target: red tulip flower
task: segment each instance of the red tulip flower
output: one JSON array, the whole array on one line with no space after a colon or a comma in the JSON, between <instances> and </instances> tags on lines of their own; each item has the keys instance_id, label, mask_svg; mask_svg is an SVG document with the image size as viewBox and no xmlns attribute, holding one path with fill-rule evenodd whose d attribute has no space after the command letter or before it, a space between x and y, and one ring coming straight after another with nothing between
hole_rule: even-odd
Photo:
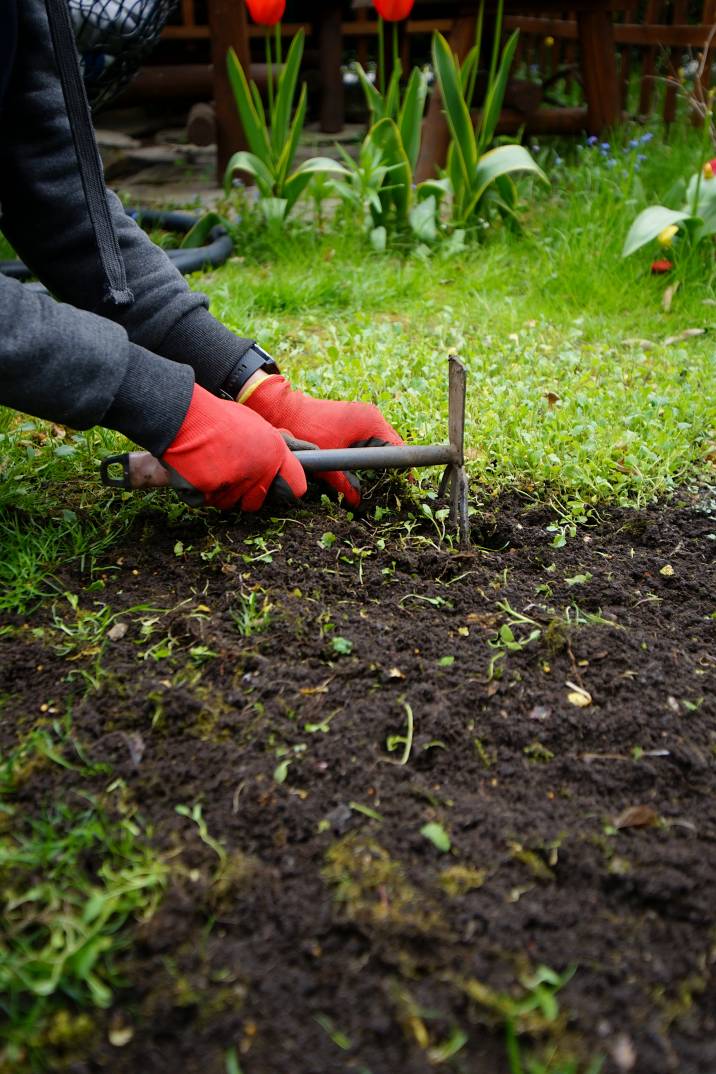
<instances>
[{"instance_id":1,"label":"red tulip flower","mask_svg":"<svg viewBox=\"0 0 716 1074\"><path fill-rule=\"evenodd\" d=\"M378 13L385 21L394 22L400 21L406 18L410 13L414 4L414 0L373 0L374 5Z\"/></svg>"},{"instance_id":2,"label":"red tulip flower","mask_svg":"<svg viewBox=\"0 0 716 1074\"><path fill-rule=\"evenodd\" d=\"M258 24L266 26L274 26L281 20L284 14L286 5L286 0L246 0L247 6L252 19Z\"/></svg>"}]
</instances>

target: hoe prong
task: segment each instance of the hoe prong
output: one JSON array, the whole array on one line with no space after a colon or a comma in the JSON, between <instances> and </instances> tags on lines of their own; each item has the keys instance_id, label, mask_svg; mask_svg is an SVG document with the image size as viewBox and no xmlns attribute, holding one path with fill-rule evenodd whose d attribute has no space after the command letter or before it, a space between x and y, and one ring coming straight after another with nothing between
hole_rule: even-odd
<instances>
[{"instance_id":1,"label":"hoe prong","mask_svg":"<svg viewBox=\"0 0 716 1074\"><path fill-rule=\"evenodd\" d=\"M469 546L468 492L467 477L464 465L464 439L466 392L466 370L461 361L452 354L449 358L449 381L448 410L449 442L453 458L442 479L440 488L443 493L449 480L450 488L450 523L458 528L460 545L463 549Z\"/></svg>"}]
</instances>

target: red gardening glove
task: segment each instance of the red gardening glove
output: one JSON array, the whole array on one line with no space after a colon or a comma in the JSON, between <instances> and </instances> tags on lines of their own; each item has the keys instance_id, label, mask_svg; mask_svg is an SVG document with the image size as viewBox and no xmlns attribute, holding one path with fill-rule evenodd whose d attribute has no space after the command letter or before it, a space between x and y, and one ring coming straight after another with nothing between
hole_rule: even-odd
<instances>
[{"instance_id":1,"label":"red gardening glove","mask_svg":"<svg viewBox=\"0 0 716 1074\"><path fill-rule=\"evenodd\" d=\"M322 449L403 444L402 440L373 404L315 399L292 387L283 375L270 375L259 382L247 396L244 405L259 414L277 428L288 431L294 438L312 443ZM316 474L343 496L349 507L357 507L362 499L357 479L350 479L343 471Z\"/></svg>"},{"instance_id":2,"label":"red gardening glove","mask_svg":"<svg viewBox=\"0 0 716 1074\"><path fill-rule=\"evenodd\" d=\"M204 505L227 509L237 504L243 511L256 511L261 507L272 485L287 499L301 497L306 491L305 474L300 464L291 454L278 431L256 414L231 402L221 400L196 384L187 414L174 440L161 458L162 463L177 473L194 488L204 493Z\"/></svg>"}]
</instances>

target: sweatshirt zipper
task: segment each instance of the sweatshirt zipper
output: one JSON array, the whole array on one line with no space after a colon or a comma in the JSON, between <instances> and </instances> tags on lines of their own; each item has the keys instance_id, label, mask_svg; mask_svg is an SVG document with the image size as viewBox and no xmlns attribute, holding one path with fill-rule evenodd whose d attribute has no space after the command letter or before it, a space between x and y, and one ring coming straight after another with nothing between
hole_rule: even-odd
<instances>
[{"instance_id":1,"label":"sweatshirt zipper","mask_svg":"<svg viewBox=\"0 0 716 1074\"><path fill-rule=\"evenodd\" d=\"M93 230L105 281L105 298L116 305L128 305L135 299L127 283L126 272L108 202L102 166L94 135L89 105L77 58L76 45L67 0L45 0L51 36L66 108L72 133L79 170L90 220Z\"/></svg>"}]
</instances>

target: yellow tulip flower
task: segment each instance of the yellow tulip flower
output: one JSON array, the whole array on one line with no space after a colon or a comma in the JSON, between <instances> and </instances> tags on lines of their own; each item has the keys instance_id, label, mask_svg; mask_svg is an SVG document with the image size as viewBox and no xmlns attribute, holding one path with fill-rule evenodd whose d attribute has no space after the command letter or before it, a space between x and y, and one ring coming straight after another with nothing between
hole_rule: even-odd
<instances>
[{"instance_id":1,"label":"yellow tulip flower","mask_svg":"<svg viewBox=\"0 0 716 1074\"><path fill-rule=\"evenodd\" d=\"M667 248L671 246L674 237L678 231L678 227L672 223L662 230L657 237L657 241L662 247Z\"/></svg>"}]
</instances>

